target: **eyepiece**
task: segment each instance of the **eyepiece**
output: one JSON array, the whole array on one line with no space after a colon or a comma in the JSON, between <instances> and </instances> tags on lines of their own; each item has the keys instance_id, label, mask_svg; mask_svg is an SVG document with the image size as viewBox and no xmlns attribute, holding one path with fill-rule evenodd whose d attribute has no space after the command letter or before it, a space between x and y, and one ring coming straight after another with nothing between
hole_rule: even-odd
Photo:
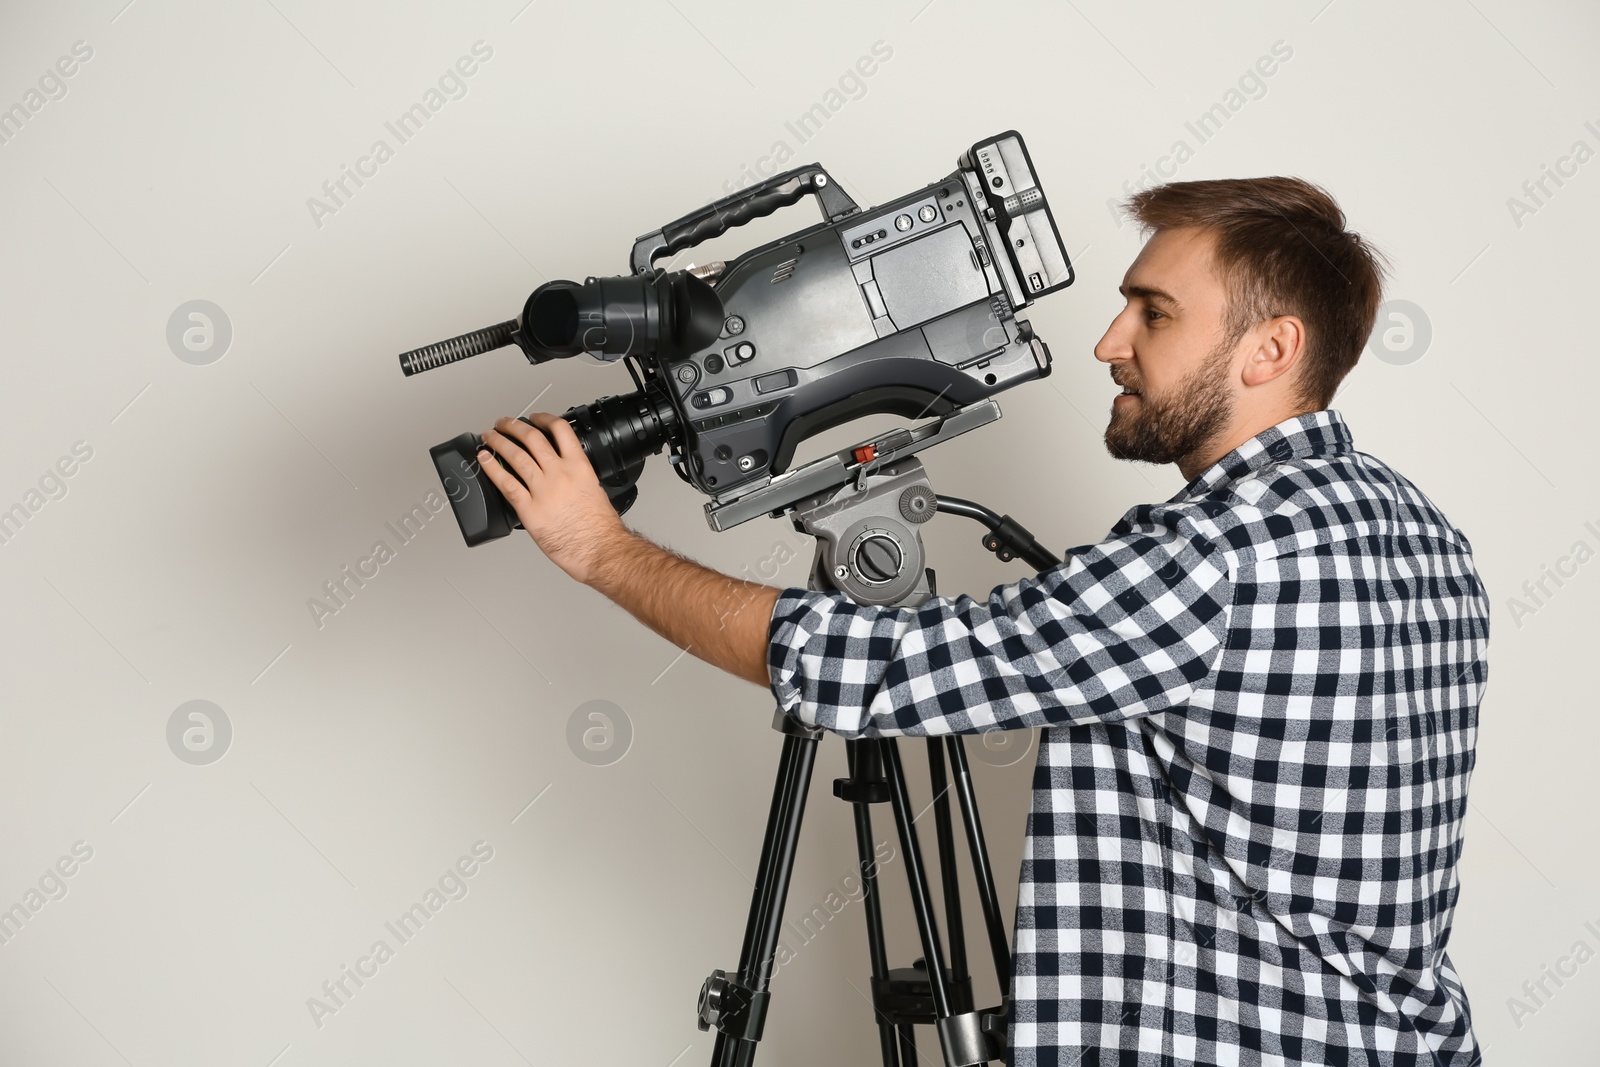
<instances>
[{"instance_id":1,"label":"eyepiece","mask_svg":"<svg viewBox=\"0 0 1600 1067\"><path fill-rule=\"evenodd\" d=\"M712 343L719 334L724 317L722 302L710 285L687 271L586 279L583 283L561 280L545 283L533 292L524 306L516 339L531 363L585 353L605 361L652 353L668 359L691 353Z\"/></svg>"}]
</instances>

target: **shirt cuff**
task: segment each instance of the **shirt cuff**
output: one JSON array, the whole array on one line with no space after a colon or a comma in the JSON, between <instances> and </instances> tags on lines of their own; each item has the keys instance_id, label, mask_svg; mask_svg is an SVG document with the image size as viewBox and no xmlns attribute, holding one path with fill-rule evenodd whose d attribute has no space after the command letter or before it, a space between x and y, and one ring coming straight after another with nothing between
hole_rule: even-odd
<instances>
[{"instance_id":1,"label":"shirt cuff","mask_svg":"<svg viewBox=\"0 0 1600 1067\"><path fill-rule=\"evenodd\" d=\"M806 720L802 708L802 689L801 656L812 636L821 630L831 594L795 587L783 589L775 604L769 624L768 664L772 691L780 711L786 714L796 714L808 725L816 726L815 704L811 705L812 717Z\"/></svg>"}]
</instances>

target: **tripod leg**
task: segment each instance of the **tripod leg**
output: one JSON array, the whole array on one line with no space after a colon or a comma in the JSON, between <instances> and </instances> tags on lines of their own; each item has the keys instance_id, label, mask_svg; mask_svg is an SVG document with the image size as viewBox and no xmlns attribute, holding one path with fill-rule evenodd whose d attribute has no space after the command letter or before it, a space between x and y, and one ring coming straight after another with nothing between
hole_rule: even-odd
<instances>
[{"instance_id":1,"label":"tripod leg","mask_svg":"<svg viewBox=\"0 0 1600 1067\"><path fill-rule=\"evenodd\" d=\"M759 861L757 879L742 945L738 972L741 978L748 972L758 935L771 898L764 890L769 883L774 844L786 820L785 812L792 794L795 768L792 738L786 737L781 753ZM719 1028L715 1041L712 1059L713 1067L724 1067L728 1063L727 1034Z\"/></svg>"},{"instance_id":2,"label":"tripod leg","mask_svg":"<svg viewBox=\"0 0 1600 1067\"><path fill-rule=\"evenodd\" d=\"M774 845L786 820L785 813L793 791L795 768L793 738L786 736L781 753L758 866L758 872L742 946L738 973L741 979L748 973L760 929L770 902L770 895L764 891L769 884ZM718 1028L711 1062L714 1067L726 1067L731 1061L727 1034Z\"/></svg>"},{"instance_id":3,"label":"tripod leg","mask_svg":"<svg viewBox=\"0 0 1600 1067\"><path fill-rule=\"evenodd\" d=\"M765 992L770 983L786 899L818 745L817 738L790 737L785 739L796 751L793 781L778 840L773 851L771 867L767 874L769 882L769 898L757 946L758 954L753 962L753 969L744 972L757 992Z\"/></svg>"},{"instance_id":4,"label":"tripod leg","mask_svg":"<svg viewBox=\"0 0 1600 1067\"><path fill-rule=\"evenodd\" d=\"M933 796L937 850L946 916L946 927L950 951L951 988L956 994L953 1008L956 1013L972 1010L972 1003L961 1003L960 991L968 988L967 960L950 802L942 743L941 739L929 737L927 741L930 783Z\"/></svg>"},{"instance_id":5,"label":"tripod leg","mask_svg":"<svg viewBox=\"0 0 1600 1067\"><path fill-rule=\"evenodd\" d=\"M889 978L889 971L876 872L877 864L872 832L870 805L865 802L852 802L858 851L858 861L862 879L870 966L875 989ZM868 741L845 741L851 779L860 784L874 779L880 771L877 743ZM895 1026L880 1017L878 1021L883 1067L899 1067L902 1061L897 1054Z\"/></svg>"},{"instance_id":6,"label":"tripod leg","mask_svg":"<svg viewBox=\"0 0 1600 1067\"><path fill-rule=\"evenodd\" d=\"M721 1016L712 1061L713 1067L748 1067L753 1063L764 1015L783 914L816 753L818 735L802 736L786 733L742 950L736 987L724 981L714 988L719 976L715 974L701 994L704 1003L709 991ZM736 1021L734 1034L726 1028L731 1019Z\"/></svg>"},{"instance_id":7,"label":"tripod leg","mask_svg":"<svg viewBox=\"0 0 1600 1067\"><path fill-rule=\"evenodd\" d=\"M958 735L945 738L954 774L956 790L963 816L974 871L1002 996L1009 996L1012 965L1011 957L976 801L974 787L962 740Z\"/></svg>"},{"instance_id":8,"label":"tripod leg","mask_svg":"<svg viewBox=\"0 0 1600 1067\"><path fill-rule=\"evenodd\" d=\"M899 1051L904 1064L911 1065L917 1063L917 1052L914 1026L906 1024L897 1027Z\"/></svg>"},{"instance_id":9,"label":"tripod leg","mask_svg":"<svg viewBox=\"0 0 1600 1067\"><path fill-rule=\"evenodd\" d=\"M974 1067L995 1058L993 1042L985 1035L983 1016L970 1008L970 980L954 988L945 971L937 921L932 909L926 876L914 827L902 765L894 741L882 741L886 778L905 855L910 892L922 942L935 1023L944 1060L950 1067ZM957 991L962 1003L956 1004L953 988Z\"/></svg>"},{"instance_id":10,"label":"tripod leg","mask_svg":"<svg viewBox=\"0 0 1600 1067\"><path fill-rule=\"evenodd\" d=\"M883 756L885 777L889 785L890 798L904 855L911 898L927 969L936 1018L941 1020L951 1018L952 1012L942 947L936 919L931 904L925 870L915 829L899 751L893 739L879 742Z\"/></svg>"}]
</instances>

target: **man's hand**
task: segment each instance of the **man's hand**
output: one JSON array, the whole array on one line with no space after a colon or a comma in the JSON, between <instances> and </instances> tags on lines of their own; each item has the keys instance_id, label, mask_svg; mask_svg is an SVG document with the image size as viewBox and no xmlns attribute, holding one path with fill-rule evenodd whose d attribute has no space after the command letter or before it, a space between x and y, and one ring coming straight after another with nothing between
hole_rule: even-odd
<instances>
[{"instance_id":1,"label":"man's hand","mask_svg":"<svg viewBox=\"0 0 1600 1067\"><path fill-rule=\"evenodd\" d=\"M490 449L478 452L478 461L515 510L522 524L543 552L571 577L596 589L669 641L704 660L765 688L771 685L767 664L768 630L779 589L722 575L629 531L618 517L569 423L543 411L528 417L534 425L503 417L483 437Z\"/></svg>"},{"instance_id":2,"label":"man's hand","mask_svg":"<svg viewBox=\"0 0 1600 1067\"><path fill-rule=\"evenodd\" d=\"M519 419L501 418L482 437L489 449L479 451L477 458L485 472L515 510L524 528L549 559L574 579L589 585L595 576L596 566L628 533L606 495L570 423L550 413L537 412L527 417L533 426Z\"/></svg>"}]
</instances>

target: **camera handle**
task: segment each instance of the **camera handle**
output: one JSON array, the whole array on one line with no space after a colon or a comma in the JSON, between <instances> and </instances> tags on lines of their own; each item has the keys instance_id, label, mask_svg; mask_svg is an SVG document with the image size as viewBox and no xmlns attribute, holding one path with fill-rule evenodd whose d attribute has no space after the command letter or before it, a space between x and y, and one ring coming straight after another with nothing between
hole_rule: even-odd
<instances>
[{"instance_id":1,"label":"camera handle","mask_svg":"<svg viewBox=\"0 0 1600 1067\"><path fill-rule=\"evenodd\" d=\"M714 202L637 239L630 257L630 266L634 274L650 273L657 258L682 251L797 202L813 192L827 221L832 222L861 210L855 201L834 182L820 164L812 163L768 178L748 188Z\"/></svg>"}]
</instances>

